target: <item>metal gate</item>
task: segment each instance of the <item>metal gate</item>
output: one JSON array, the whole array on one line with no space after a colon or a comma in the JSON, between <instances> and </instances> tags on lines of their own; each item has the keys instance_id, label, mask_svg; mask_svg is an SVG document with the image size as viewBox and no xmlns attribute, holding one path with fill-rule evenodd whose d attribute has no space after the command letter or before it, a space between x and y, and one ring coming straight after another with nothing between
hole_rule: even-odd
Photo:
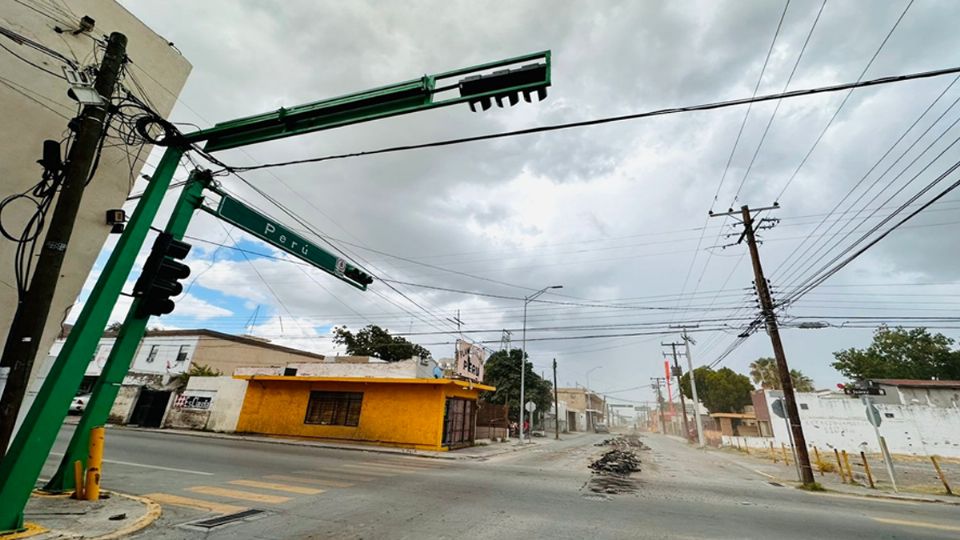
<instances>
[{"instance_id":1,"label":"metal gate","mask_svg":"<svg viewBox=\"0 0 960 540\"><path fill-rule=\"evenodd\" d=\"M474 440L476 415L476 401L460 398L447 398L445 409L443 439L442 445L448 448L458 448L472 445Z\"/></svg>"}]
</instances>

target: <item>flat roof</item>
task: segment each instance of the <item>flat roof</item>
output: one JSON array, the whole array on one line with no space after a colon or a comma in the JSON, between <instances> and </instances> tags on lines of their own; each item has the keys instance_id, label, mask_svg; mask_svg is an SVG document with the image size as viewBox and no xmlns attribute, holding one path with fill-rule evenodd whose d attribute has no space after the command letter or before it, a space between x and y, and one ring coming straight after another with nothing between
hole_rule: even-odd
<instances>
[{"instance_id":1,"label":"flat roof","mask_svg":"<svg viewBox=\"0 0 960 540\"><path fill-rule=\"evenodd\" d=\"M747 413L711 413L710 416L716 418L723 418L746 419L756 419L755 414Z\"/></svg>"},{"instance_id":2,"label":"flat roof","mask_svg":"<svg viewBox=\"0 0 960 540\"><path fill-rule=\"evenodd\" d=\"M477 383L452 379L430 379L408 378L360 377L300 376L264 375L234 375L232 378L252 381L299 382L330 382L353 383L398 384L450 385L486 391L496 391L495 387Z\"/></svg>"},{"instance_id":3,"label":"flat roof","mask_svg":"<svg viewBox=\"0 0 960 540\"><path fill-rule=\"evenodd\" d=\"M960 381L954 380L926 380L896 379L873 379L873 381L879 384L892 386L905 387L932 388L945 388L947 389L960 388Z\"/></svg>"}]
</instances>

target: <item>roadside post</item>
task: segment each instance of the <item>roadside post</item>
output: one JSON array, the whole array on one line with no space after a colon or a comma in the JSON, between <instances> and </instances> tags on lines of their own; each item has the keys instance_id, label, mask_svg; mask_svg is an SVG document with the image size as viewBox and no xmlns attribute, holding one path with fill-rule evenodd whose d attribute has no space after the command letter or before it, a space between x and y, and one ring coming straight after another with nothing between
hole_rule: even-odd
<instances>
[{"instance_id":1,"label":"roadside post","mask_svg":"<svg viewBox=\"0 0 960 540\"><path fill-rule=\"evenodd\" d=\"M794 442L792 429L789 421L787 417L783 398L778 398L771 404L771 408L775 415L784 419L791 448L793 455L795 467L798 475L798 479L802 482L802 474L799 462L797 458ZM784 460L789 464L785 454L784 453Z\"/></svg>"},{"instance_id":2,"label":"roadside post","mask_svg":"<svg viewBox=\"0 0 960 540\"><path fill-rule=\"evenodd\" d=\"M875 489L875 485L871 470L866 456L865 452L861 451L860 453L862 461L869 484L872 489Z\"/></svg>"},{"instance_id":3,"label":"roadside post","mask_svg":"<svg viewBox=\"0 0 960 540\"><path fill-rule=\"evenodd\" d=\"M947 494L952 495L953 493L941 468L936 457L936 456L931 455L930 458L933 464L940 479L943 484Z\"/></svg>"},{"instance_id":4,"label":"roadside post","mask_svg":"<svg viewBox=\"0 0 960 540\"><path fill-rule=\"evenodd\" d=\"M865 411L868 420L873 427L882 453L888 475L890 479L894 492L898 492L895 476L895 471L892 459L888 449L884 438L879 431L879 427L882 422L882 417L868 395L862 395L861 400L865 405Z\"/></svg>"},{"instance_id":5,"label":"roadside post","mask_svg":"<svg viewBox=\"0 0 960 540\"><path fill-rule=\"evenodd\" d=\"M527 401L524 407L529 414L529 427L532 437L533 425L533 413L537 408L536 404L532 401ZM521 423L521 432L523 431L523 427Z\"/></svg>"}]
</instances>

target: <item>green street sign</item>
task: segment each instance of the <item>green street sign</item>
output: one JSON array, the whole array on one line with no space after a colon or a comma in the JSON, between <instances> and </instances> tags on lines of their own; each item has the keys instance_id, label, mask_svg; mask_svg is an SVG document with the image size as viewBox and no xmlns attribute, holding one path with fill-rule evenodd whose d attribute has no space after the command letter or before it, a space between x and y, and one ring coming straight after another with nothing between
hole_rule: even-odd
<instances>
[{"instance_id":1,"label":"green street sign","mask_svg":"<svg viewBox=\"0 0 960 540\"><path fill-rule=\"evenodd\" d=\"M368 284L372 282L372 278L344 260L311 242L277 222L259 213L223 194L215 215L266 242L336 277L361 290L366 290Z\"/></svg>"}]
</instances>

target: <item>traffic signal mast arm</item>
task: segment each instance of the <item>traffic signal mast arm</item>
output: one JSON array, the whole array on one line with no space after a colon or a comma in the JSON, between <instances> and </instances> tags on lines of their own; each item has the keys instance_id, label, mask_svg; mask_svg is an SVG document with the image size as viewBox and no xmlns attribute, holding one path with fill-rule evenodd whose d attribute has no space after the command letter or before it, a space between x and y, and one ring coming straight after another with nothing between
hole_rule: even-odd
<instances>
[{"instance_id":1,"label":"traffic signal mast arm","mask_svg":"<svg viewBox=\"0 0 960 540\"><path fill-rule=\"evenodd\" d=\"M535 93L540 101L546 97L546 90L551 84L551 54L550 50L422 77L417 79L257 115L220 123L211 128L183 135L186 143L206 142L204 149L208 153L306 133L463 103L469 103L472 111L479 104L484 111L490 108L492 98L502 108L504 98L512 105L518 103L520 93L528 103ZM436 100L436 95L458 89L459 96ZM437 84L463 76L460 81L445 86ZM500 67L507 69L484 73ZM506 67L519 64L513 68Z\"/></svg>"}]
</instances>

